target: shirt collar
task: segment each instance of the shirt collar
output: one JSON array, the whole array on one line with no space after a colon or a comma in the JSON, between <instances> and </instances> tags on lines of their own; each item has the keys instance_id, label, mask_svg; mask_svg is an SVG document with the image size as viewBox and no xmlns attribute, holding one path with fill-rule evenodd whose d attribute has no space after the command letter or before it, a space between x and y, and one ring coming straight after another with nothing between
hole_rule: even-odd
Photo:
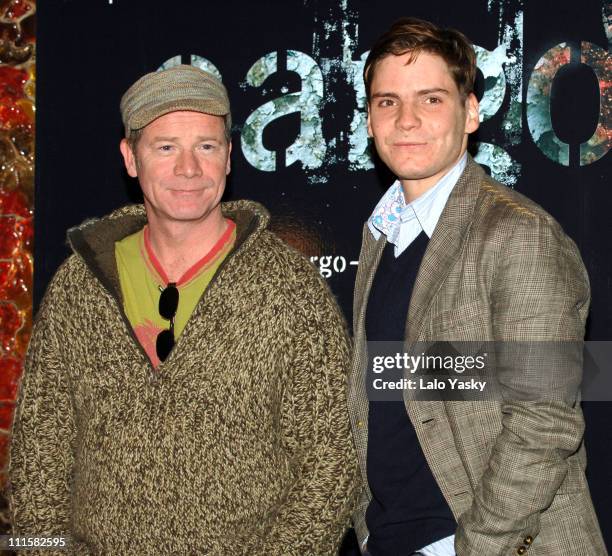
<instances>
[{"instance_id":1,"label":"shirt collar","mask_svg":"<svg viewBox=\"0 0 612 556\"><path fill-rule=\"evenodd\" d=\"M368 221L369 228L375 239L379 239L381 232L385 235L388 242L398 246L402 227L416 227L431 237L450 194L464 170L467 163L467 151L447 174L446 174L432 187L419 197L410 203L406 203L401 183L397 180L387 191L378 203Z\"/></svg>"}]
</instances>

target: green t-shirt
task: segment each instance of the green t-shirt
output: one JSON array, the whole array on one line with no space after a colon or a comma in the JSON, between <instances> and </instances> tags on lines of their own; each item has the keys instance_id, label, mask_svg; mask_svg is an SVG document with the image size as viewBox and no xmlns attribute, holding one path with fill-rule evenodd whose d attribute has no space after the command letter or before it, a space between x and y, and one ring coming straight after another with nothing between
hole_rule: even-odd
<instances>
[{"instance_id":1,"label":"green t-shirt","mask_svg":"<svg viewBox=\"0 0 612 556\"><path fill-rule=\"evenodd\" d=\"M161 292L170 282L150 246L147 225L142 230L115 243L115 254L123 299L124 310L137 338L149 357L154 367L159 365L160 361L156 353L156 337L161 331L169 328L170 321L161 317L158 308ZM221 263L234 246L236 235L236 227L233 221L227 220L228 225L222 236L209 252L189 269L176 283L179 293L179 299L174 328L175 342L179 337L199 300Z\"/></svg>"}]
</instances>

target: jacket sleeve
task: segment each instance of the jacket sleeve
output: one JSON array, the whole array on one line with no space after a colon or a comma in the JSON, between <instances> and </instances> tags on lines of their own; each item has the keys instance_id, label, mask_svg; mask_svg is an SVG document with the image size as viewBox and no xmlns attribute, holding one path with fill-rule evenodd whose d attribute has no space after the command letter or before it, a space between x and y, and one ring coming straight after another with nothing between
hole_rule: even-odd
<instances>
[{"instance_id":1,"label":"jacket sleeve","mask_svg":"<svg viewBox=\"0 0 612 556\"><path fill-rule=\"evenodd\" d=\"M459 556L504 555L527 553L540 529L540 513L550 505L567 472L567 458L578 450L583 439L584 424L576 387L581 379L581 351L575 361L563 360L564 372L555 374L559 391L574 391L574 400L562 395L533 396L534 382L553 370L550 361L539 360L538 366L526 369L507 360L501 362L503 374L511 379L512 396L502 402L502 428L492 448L489 462L475 491L472 506L459 518L455 544ZM576 346L583 340L585 320L590 298L588 278L576 247L554 222L531 216L530 221L516 226L492 286L493 327L495 341L537 342L542 341L574 341Z\"/></svg>"},{"instance_id":2,"label":"jacket sleeve","mask_svg":"<svg viewBox=\"0 0 612 556\"><path fill-rule=\"evenodd\" d=\"M54 301L52 284L43 302L33 332L27 354L13 424L9 466L9 502L14 535L24 535L44 537L70 536L71 506L70 501L72 468L74 455L75 427L67 372L61 358L61 334L56 320L65 308ZM75 554L87 554L85 547L72 543L70 551ZM57 551L45 549L41 554L52 554ZM57 554L67 553L63 550Z\"/></svg>"},{"instance_id":3,"label":"jacket sleeve","mask_svg":"<svg viewBox=\"0 0 612 556\"><path fill-rule=\"evenodd\" d=\"M261 542L250 554L294 556L336 554L343 535L349 526L357 485L357 463L350 431L346 398L346 375L349 363L349 344L343 319L329 289L309 265L302 286L290 304L294 306L292 321L293 335L288 359L290 368L285 386L281 419L286 448L291 454L296 472L293 485Z\"/></svg>"}]
</instances>

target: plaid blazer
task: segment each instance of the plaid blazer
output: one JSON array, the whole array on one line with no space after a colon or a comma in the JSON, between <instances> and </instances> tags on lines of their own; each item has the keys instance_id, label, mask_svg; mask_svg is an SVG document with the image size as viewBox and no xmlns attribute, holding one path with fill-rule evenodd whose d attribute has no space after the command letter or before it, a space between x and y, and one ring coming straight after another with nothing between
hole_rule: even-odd
<instances>
[{"instance_id":1,"label":"plaid blazer","mask_svg":"<svg viewBox=\"0 0 612 556\"><path fill-rule=\"evenodd\" d=\"M594 556L607 555L584 474L586 461L583 443L584 422L578 398L572 403L552 401L406 401L406 408L429 466L458 523L454 545L458 556L528 555L533 556ZM531 200L489 178L471 158L452 192L427 247L412 293L406 324L406 341L469 340L489 341L582 340L590 298L588 277L576 246L549 214ZM352 428L364 485L353 522L361 545L368 534L364 517L371 495L367 484L368 402L365 383L367 352L364 321L368 295L386 241L383 234L377 242L365 225L354 294L354 352L348 387ZM567 381L580 380L581 364L576 364Z\"/></svg>"}]
</instances>

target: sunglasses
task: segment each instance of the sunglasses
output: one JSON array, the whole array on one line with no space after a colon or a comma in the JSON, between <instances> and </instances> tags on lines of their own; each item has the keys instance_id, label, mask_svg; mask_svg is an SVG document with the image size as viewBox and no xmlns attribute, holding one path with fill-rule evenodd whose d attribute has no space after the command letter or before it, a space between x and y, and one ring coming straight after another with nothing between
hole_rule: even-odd
<instances>
[{"instance_id":1,"label":"sunglasses","mask_svg":"<svg viewBox=\"0 0 612 556\"><path fill-rule=\"evenodd\" d=\"M166 360L175 343L174 332L174 321L178 306L179 297L179 293L175 283L169 283L160 295L159 304L159 313L162 318L170 321L169 329L163 330L158 334L156 341L156 353L161 362Z\"/></svg>"}]
</instances>

